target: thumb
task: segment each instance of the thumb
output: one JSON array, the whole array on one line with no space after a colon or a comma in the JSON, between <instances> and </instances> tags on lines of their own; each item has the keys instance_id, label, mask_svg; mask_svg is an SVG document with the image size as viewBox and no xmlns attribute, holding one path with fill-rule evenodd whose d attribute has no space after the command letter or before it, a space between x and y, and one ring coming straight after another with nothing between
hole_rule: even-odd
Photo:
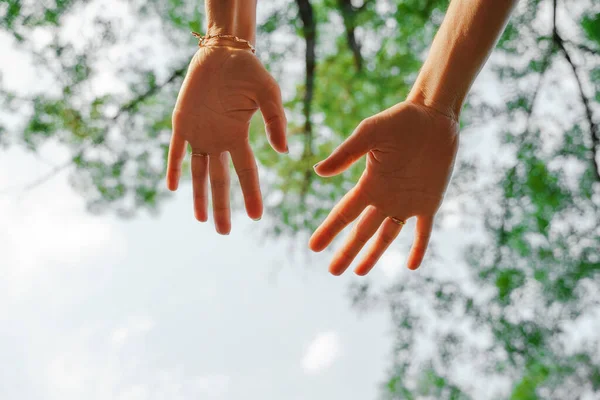
<instances>
[{"instance_id":1,"label":"thumb","mask_svg":"<svg viewBox=\"0 0 600 400\"><path fill-rule=\"evenodd\" d=\"M259 91L258 102L263 118L268 139L274 150L280 153L288 153L286 130L287 120L282 102L281 89L273 77L265 71L267 76L265 83Z\"/></svg>"},{"instance_id":2,"label":"thumb","mask_svg":"<svg viewBox=\"0 0 600 400\"><path fill-rule=\"evenodd\" d=\"M314 166L315 172L319 175L325 177L336 175L346 170L372 148L374 128L374 120L369 118L362 121L351 135L339 146L334 150L328 158L318 163Z\"/></svg>"}]
</instances>

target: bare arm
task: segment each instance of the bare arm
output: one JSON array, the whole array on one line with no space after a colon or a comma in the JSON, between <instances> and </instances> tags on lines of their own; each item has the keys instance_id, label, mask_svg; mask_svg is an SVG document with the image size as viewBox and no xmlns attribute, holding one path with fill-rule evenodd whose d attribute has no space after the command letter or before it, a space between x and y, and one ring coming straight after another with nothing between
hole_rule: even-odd
<instances>
[{"instance_id":1,"label":"bare arm","mask_svg":"<svg viewBox=\"0 0 600 400\"><path fill-rule=\"evenodd\" d=\"M517 0L452 0L443 22L433 42L429 55L407 100L425 105L457 119L466 96L479 72L487 60L499 37L506 25Z\"/></svg>"},{"instance_id":2,"label":"bare arm","mask_svg":"<svg viewBox=\"0 0 600 400\"><path fill-rule=\"evenodd\" d=\"M207 34L213 35L220 34L224 34L233 35L249 41L254 44L256 35L256 12L257 0L206 0L207 28Z\"/></svg>"}]
</instances>

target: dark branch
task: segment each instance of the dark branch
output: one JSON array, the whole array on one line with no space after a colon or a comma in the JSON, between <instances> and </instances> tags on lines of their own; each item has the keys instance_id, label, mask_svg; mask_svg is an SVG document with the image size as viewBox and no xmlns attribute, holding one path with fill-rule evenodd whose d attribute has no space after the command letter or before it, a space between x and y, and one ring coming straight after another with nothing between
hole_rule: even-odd
<instances>
[{"instance_id":1,"label":"dark branch","mask_svg":"<svg viewBox=\"0 0 600 400\"><path fill-rule=\"evenodd\" d=\"M356 22L356 15L367 5L367 1L359 8L353 7L350 0L338 0L342 15L346 32L346 39L349 47L353 54L355 64L357 71L362 71L363 59L361 53L361 47L356 38L355 32Z\"/></svg>"},{"instance_id":2,"label":"dark branch","mask_svg":"<svg viewBox=\"0 0 600 400\"><path fill-rule=\"evenodd\" d=\"M305 90L303 102L303 112L305 120L304 125L304 132L305 138L304 149L302 159L310 158L313 154L313 129L311 119L311 111L314 92L314 88L316 61L315 49L316 45L316 23L313 8L309 0L296 0L299 10L300 17L303 25L303 34L306 42L305 59L306 74L305 83ZM307 170L305 174L305 180L301 192L301 197L303 201L310 186L313 174L312 171Z\"/></svg>"},{"instance_id":3,"label":"dark branch","mask_svg":"<svg viewBox=\"0 0 600 400\"><path fill-rule=\"evenodd\" d=\"M553 4L552 19L553 32L557 31L556 30L557 24L556 25L557 15L557 0L553 0Z\"/></svg>"},{"instance_id":4,"label":"dark branch","mask_svg":"<svg viewBox=\"0 0 600 400\"><path fill-rule=\"evenodd\" d=\"M563 42L572 46L580 50L591 54L596 56L600 56L600 51L592 48L584 44L574 42L569 40L563 39Z\"/></svg>"},{"instance_id":5,"label":"dark branch","mask_svg":"<svg viewBox=\"0 0 600 400\"><path fill-rule=\"evenodd\" d=\"M140 104L147 99L156 94L165 87L173 82L179 77L183 76L188 68L184 67L174 71L168 79L162 84L153 86L146 91L127 103L123 104L115 115L111 120L116 120L123 114L131 112ZM15 189L24 192L31 190L45 183L60 173L74 164L76 158L80 157L84 150L79 150L75 155L65 162L52 168L50 171L29 183L26 184L20 188L18 187L13 187L0 190L0 195L6 194Z\"/></svg>"},{"instance_id":6,"label":"dark branch","mask_svg":"<svg viewBox=\"0 0 600 400\"><path fill-rule=\"evenodd\" d=\"M117 120L121 115L128 113L134 110L137 106L156 94L168 85L174 82L178 78L183 76L187 70L187 66L182 68L176 69L166 81L159 85L154 85L149 88L146 92L142 93L127 103L121 106L113 118L113 120Z\"/></svg>"},{"instance_id":7,"label":"dark branch","mask_svg":"<svg viewBox=\"0 0 600 400\"><path fill-rule=\"evenodd\" d=\"M8 194L10 192L14 190L19 190L23 193L31 190L42 185L58 175L63 171L69 168L74 163L74 159L80 155L80 152L65 162L54 167L49 171L43 175L24 185L20 187L12 187L6 188L0 191L0 195Z\"/></svg>"},{"instance_id":8,"label":"dark branch","mask_svg":"<svg viewBox=\"0 0 600 400\"><path fill-rule=\"evenodd\" d=\"M580 98L585 110L585 115L590 128L590 135L592 143L592 160L595 172L596 180L600 182L600 166L596 158L596 152L600 150L600 128L594 121L593 115L589 99L585 93L582 81L579 75L578 68L575 64L569 52L565 46L564 41L558 32L554 24L553 38L554 42L559 48L570 66L578 86Z\"/></svg>"},{"instance_id":9,"label":"dark branch","mask_svg":"<svg viewBox=\"0 0 600 400\"><path fill-rule=\"evenodd\" d=\"M316 64L315 48L316 46L316 23L314 17L313 8L309 0L296 0L299 7L299 11L303 26L303 32L306 44L305 59L306 68L305 89L303 104L303 111L305 119L304 131L307 136L312 136L311 110L314 93L315 70Z\"/></svg>"}]
</instances>

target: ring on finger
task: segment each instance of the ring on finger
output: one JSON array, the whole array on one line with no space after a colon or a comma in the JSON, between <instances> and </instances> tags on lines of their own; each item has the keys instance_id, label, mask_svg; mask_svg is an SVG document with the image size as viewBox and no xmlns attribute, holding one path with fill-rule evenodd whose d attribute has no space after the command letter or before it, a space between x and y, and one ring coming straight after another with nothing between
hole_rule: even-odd
<instances>
[{"instance_id":1,"label":"ring on finger","mask_svg":"<svg viewBox=\"0 0 600 400\"><path fill-rule=\"evenodd\" d=\"M406 224L406 221L395 217L389 217L392 221L400 226L402 226Z\"/></svg>"}]
</instances>

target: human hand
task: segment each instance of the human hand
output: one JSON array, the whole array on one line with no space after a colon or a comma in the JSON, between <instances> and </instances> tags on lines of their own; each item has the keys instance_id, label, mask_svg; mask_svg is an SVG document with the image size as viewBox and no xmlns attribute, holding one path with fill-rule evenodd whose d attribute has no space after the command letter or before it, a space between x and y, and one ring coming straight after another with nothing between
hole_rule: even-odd
<instances>
[{"instance_id":1,"label":"human hand","mask_svg":"<svg viewBox=\"0 0 600 400\"><path fill-rule=\"evenodd\" d=\"M264 118L267 135L273 148L280 153L287 153L286 130L286 119L279 86L253 53L248 50L222 46L214 47L200 47L193 58L179 94L173 114L173 133L169 150L167 170L167 185L170 190L177 190L187 141L192 149L192 172L195 218L204 223L208 218L208 196L207 179L210 178L215 226L218 233L229 234L231 225L229 193L230 189L229 160L230 154L239 179L248 216L255 220L261 219L263 206L256 163L249 141L248 133L251 117L260 108Z\"/></svg>"},{"instance_id":2,"label":"human hand","mask_svg":"<svg viewBox=\"0 0 600 400\"><path fill-rule=\"evenodd\" d=\"M379 231L367 254L355 269L356 274L366 275L401 231L403 225L392 220L405 221L413 216L417 217L415 238L407 264L410 269L419 268L429 242L435 215L441 203L451 175L458 146L458 122L427 106L407 101L397 105L363 121L351 136L336 149L329 157L315 166L316 173L323 177L333 176L342 172L367 153L366 168L355 187L345 195L311 237L308 247L317 252L324 250L344 228L362 214L343 247L336 253L330 265L330 273L340 275L345 271L368 240Z\"/></svg>"}]
</instances>

